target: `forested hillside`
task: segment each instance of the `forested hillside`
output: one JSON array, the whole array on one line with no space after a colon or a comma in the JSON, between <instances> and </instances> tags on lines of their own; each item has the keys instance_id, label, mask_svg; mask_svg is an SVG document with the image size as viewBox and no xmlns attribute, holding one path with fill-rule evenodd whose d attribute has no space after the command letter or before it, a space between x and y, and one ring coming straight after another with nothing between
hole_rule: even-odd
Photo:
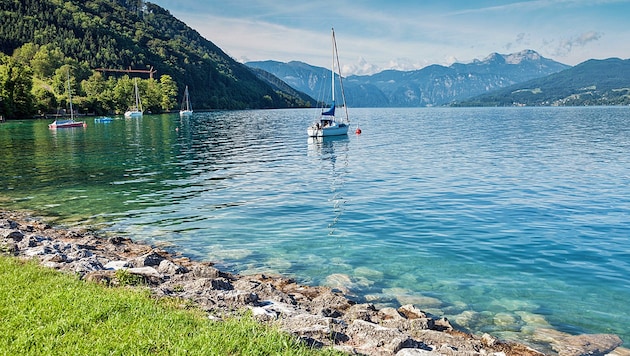
<instances>
[{"instance_id":1,"label":"forested hillside","mask_svg":"<svg viewBox=\"0 0 630 356\"><path fill-rule=\"evenodd\" d=\"M64 65L69 65L75 85L76 95L84 98L83 104L100 100L89 95L80 83L97 74L94 70L98 68L156 70L155 81L150 83L148 74L129 73L142 79L141 86L146 90L161 90L159 80L162 76L176 84L176 89L168 99L169 105L165 102L153 106L154 110L173 109L183 91L184 86L188 85L195 108L231 109L304 106L303 100L282 94L260 79L245 66L233 60L219 48L157 5L139 0L2 0L0 7L0 51L11 58L4 56L1 61L0 79L4 79L1 95L5 107L6 101L24 93L7 93L15 83L14 73L20 72L23 81L32 76L32 95L38 110L42 110L42 89L58 100L64 89L54 87L52 77L62 75L59 70ZM101 78L91 78L100 83L126 78L111 72L105 72ZM127 108L106 106L90 108L79 103L80 110L123 110ZM47 62L45 71L34 68L32 61ZM113 82L107 88L114 91Z\"/></svg>"}]
</instances>

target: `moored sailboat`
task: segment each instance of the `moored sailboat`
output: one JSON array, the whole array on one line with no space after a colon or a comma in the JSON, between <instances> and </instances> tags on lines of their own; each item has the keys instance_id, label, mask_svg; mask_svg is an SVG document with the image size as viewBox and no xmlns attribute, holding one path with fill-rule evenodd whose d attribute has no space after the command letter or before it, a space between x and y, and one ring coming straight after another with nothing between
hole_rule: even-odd
<instances>
[{"instance_id":1,"label":"moored sailboat","mask_svg":"<svg viewBox=\"0 0 630 356\"><path fill-rule=\"evenodd\" d=\"M52 123L47 126L51 129L64 128L82 127L86 127L88 125L84 122L80 121L74 121L74 113L72 101L69 72L68 70L67 77L67 87L69 103L70 117L69 119L57 119Z\"/></svg>"},{"instance_id":2,"label":"moored sailboat","mask_svg":"<svg viewBox=\"0 0 630 356\"><path fill-rule=\"evenodd\" d=\"M308 137L321 137L347 135L349 120L348 113L346 105L341 72L339 62L336 42L334 28L332 30L332 39L333 55L331 71L331 75L332 91L331 89L332 102L331 106L326 110L321 112L318 121L309 126L307 130ZM336 110L335 97L335 67L337 68L342 96L343 107L345 114L340 121L335 115Z\"/></svg>"},{"instance_id":3,"label":"moored sailboat","mask_svg":"<svg viewBox=\"0 0 630 356\"><path fill-rule=\"evenodd\" d=\"M139 94L137 82L137 78L136 80L134 77L135 102L135 107L125 112L124 115L127 118L139 118L143 116L143 113Z\"/></svg>"},{"instance_id":4,"label":"moored sailboat","mask_svg":"<svg viewBox=\"0 0 630 356\"><path fill-rule=\"evenodd\" d=\"M184 95L180 112L180 116L184 117L185 116L191 116L193 112L190 102L188 87L187 85L185 88Z\"/></svg>"}]
</instances>

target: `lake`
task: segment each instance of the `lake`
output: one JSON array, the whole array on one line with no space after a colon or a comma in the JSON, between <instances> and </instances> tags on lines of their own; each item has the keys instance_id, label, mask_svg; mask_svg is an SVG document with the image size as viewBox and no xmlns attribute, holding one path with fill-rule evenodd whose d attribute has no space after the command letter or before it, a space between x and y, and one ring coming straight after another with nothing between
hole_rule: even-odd
<instances>
[{"instance_id":1,"label":"lake","mask_svg":"<svg viewBox=\"0 0 630 356\"><path fill-rule=\"evenodd\" d=\"M212 261L225 270L240 273L277 273L296 278L300 283L336 287L358 301L369 301L380 307L411 303L434 315L448 317L453 324L474 333L487 332L501 338L537 344L541 328L570 333L613 333L630 341L630 107L588 107L584 108L452 108L350 109L351 129L348 137L314 140L306 138L306 127L316 118L317 110L281 110L196 113L185 120L176 115L146 115L140 119L116 118L112 123L98 123L87 117L88 128L48 130L49 120L16 121L0 124L0 201L6 209L30 209L63 225L91 224L108 233L120 234L175 250L195 259ZM359 124L362 135L352 133Z\"/></svg>"}]
</instances>

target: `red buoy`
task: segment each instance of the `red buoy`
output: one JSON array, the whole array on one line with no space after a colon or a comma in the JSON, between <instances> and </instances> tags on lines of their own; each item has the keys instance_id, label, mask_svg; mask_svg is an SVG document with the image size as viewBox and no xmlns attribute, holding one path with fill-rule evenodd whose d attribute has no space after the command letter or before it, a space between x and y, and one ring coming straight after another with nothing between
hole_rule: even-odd
<instances>
[{"instance_id":1,"label":"red buoy","mask_svg":"<svg viewBox=\"0 0 630 356\"><path fill-rule=\"evenodd\" d=\"M361 130L357 125L357 127L355 131L356 134L361 134L362 131Z\"/></svg>"}]
</instances>

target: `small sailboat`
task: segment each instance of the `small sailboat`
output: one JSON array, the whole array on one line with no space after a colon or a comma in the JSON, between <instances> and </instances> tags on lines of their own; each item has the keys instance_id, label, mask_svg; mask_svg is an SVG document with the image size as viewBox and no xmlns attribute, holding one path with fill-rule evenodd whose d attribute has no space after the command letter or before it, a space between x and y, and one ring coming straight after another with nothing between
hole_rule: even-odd
<instances>
[{"instance_id":1,"label":"small sailboat","mask_svg":"<svg viewBox=\"0 0 630 356\"><path fill-rule=\"evenodd\" d=\"M69 72L68 70L67 79L67 89L69 101L70 119L57 119L52 123L47 126L51 129L65 128L82 127L87 127L86 123L81 121L74 121L74 113L72 101Z\"/></svg>"},{"instance_id":2,"label":"small sailboat","mask_svg":"<svg viewBox=\"0 0 630 356\"><path fill-rule=\"evenodd\" d=\"M184 95L180 112L180 116L183 117L191 116L193 112L190 102L188 87L187 85L185 88Z\"/></svg>"},{"instance_id":3,"label":"small sailboat","mask_svg":"<svg viewBox=\"0 0 630 356\"><path fill-rule=\"evenodd\" d=\"M139 118L143 116L142 108L138 89L137 80L138 79L134 78L135 101L135 107L125 112L124 115L127 118Z\"/></svg>"},{"instance_id":4,"label":"small sailboat","mask_svg":"<svg viewBox=\"0 0 630 356\"><path fill-rule=\"evenodd\" d=\"M332 80L332 103L331 107L321 113L318 121L314 123L306 130L309 137L322 137L347 135L349 122L348 113L345 101L345 95L343 89L342 77L339 62L336 42L334 28L332 30L332 38L333 56L331 72ZM343 107L345 114L342 120L338 120L335 115L336 108L335 99L335 62L338 72L338 76L342 93Z\"/></svg>"}]
</instances>

